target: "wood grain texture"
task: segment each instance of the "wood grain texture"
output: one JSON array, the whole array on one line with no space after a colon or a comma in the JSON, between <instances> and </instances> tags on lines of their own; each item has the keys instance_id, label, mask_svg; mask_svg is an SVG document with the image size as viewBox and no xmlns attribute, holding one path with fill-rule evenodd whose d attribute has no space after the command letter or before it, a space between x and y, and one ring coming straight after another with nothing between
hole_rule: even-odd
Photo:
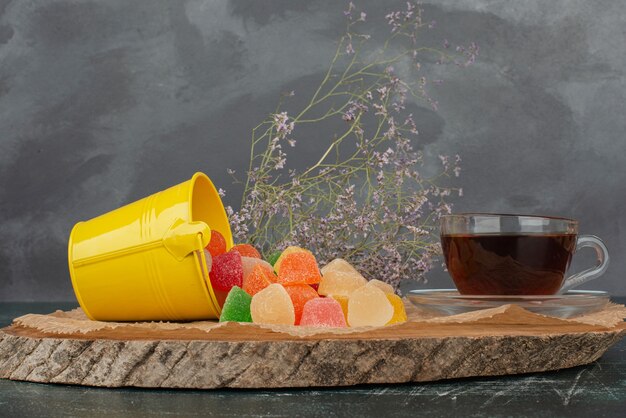
<instances>
[{"instance_id":1,"label":"wood grain texture","mask_svg":"<svg viewBox=\"0 0 626 418\"><path fill-rule=\"evenodd\" d=\"M626 333L626 327L623 323L611 328L581 324L568 327L558 325L464 324L431 324L407 323L370 332L337 335L329 334L301 337L234 323L230 323L209 333L188 329L160 332L158 327L148 330L101 330L96 332L55 335L15 324L0 331L0 377L16 380L112 387L133 386L142 387L193 388L263 388L354 385L361 384L415 382L475 376L488 376L525 373L561 369L593 362Z\"/></svg>"}]
</instances>

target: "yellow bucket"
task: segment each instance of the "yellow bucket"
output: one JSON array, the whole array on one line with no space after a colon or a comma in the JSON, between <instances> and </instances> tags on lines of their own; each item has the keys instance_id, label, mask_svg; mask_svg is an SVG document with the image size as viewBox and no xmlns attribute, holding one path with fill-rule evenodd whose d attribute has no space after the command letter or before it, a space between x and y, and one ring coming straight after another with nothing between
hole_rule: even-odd
<instances>
[{"instance_id":1,"label":"yellow bucket","mask_svg":"<svg viewBox=\"0 0 626 418\"><path fill-rule=\"evenodd\" d=\"M77 223L71 231L68 247L69 268L73 287L80 305L90 319L108 321L189 320L218 318L221 308L208 276L204 249L210 239L212 229L219 231L225 237L228 248L232 247L233 241L226 213L218 193L209 178L204 173L196 173L190 180L90 220Z\"/></svg>"}]
</instances>

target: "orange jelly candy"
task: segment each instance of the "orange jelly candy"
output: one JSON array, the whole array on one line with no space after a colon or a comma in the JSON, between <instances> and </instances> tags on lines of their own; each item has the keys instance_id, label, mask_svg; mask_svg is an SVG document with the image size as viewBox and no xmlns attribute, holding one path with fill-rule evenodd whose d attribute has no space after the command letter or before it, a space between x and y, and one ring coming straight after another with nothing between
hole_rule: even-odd
<instances>
[{"instance_id":1,"label":"orange jelly candy","mask_svg":"<svg viewBox=\"0 0 626 418\"><path fill-rule=\"evenodd\" d=\"M314 284L320 282L321 276L315 257L309 252L305 252L294 252L285 256L282 260L278 274L278 278L277 282L285 285L292 284Z\"/></svg>"},{"instance_id":2,"label":"orange jelly candy","mask_svg":"<svg viewBox=\"0 0 626 418\"><path fill-rule=\"evenodd\" d=\"M253 296L257 293L265 288L271 284L275 278L273 271L262 264L257 264L253 269L251 273L244 277L242 287L249 295Z\"/></svg>"},{"instance_id":3,"label":"orange jelly candy","mask_svg":"<svg viewBox=\"0 0 626 418\"><path fill-rule=\"evenodd\" d=\"M299 325L301 318L304 306L309 300L320 297L317 293L311 286L304 284L298 284L296 285L289 285L285 286L285 289L289 295L292 301L294 307L295 315L295 325Z\"/></svg>"},{"instance_id":4,"label":"orange jelly candy","mask_svg":"<svg viewBox=\"0 0 626 418\"><path fill-rule=\"evenodd\" d=\"M282 262L287 255L297 252L309 252L310 254L310 251L300 247L294 246L290 246L285 249L282 252L276 261L273 263L275 272L278 274L279 273Z\"/></svg>"},{"instance_id":5,"label":"orange jelly candy","mask_svg":"<svg viewBox=\"0 0 626 418\"><path fill-rule=\"evenodd\" d=\"M407 321L407 316L403 301L398 295L392 294L387 293L386 295L389 301L393 307L394 311L392 318L388 321L386 325L389 325L397 323L402 323Z\"/></svg>"},{"instance_id":6,"label":"orange jelly candy","mask_svg":"<svg viewBox=\"0 0 626 418\"><path fill-rule=\"evenodd\" d=\"M210 241L206 248L210 253L212 257L215 257L222 254L226 253L226 241L222 234L216 230L211 230L211 236Z\"/></svg>"},{"instance_id":7,"label":"orange jelly candy","mask_svg":"<svg viewBox=\"0 0 626 418\"><path fill-rule=\"evenodd\" d=\"M349 299L347 296L335 295L330 296L337 301L340 305L345 317L347 322L348 312L348 303Z\"/></svg>"},{"instance_id":8,"label":"orange jelly candy","mask_svg":"<svg viewBox=\"0 0 626 418\"><path fill-rule=\"evenodd\" d=\"M231 251L235 251L239 252L241 256L247 257L251 257L260 259L262 258L259 252L252 245L248 244L237 244L231 248Z\"/></svg>"}]
</instances>

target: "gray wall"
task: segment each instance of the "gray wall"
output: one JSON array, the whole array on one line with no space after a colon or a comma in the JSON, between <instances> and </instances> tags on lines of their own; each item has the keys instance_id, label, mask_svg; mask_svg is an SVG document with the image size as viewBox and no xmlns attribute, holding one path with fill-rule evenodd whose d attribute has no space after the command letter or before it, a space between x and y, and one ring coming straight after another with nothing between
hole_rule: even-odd
<instances>
[{"instance_id":1,"label":"gray wall","mask_svg":"<svg viewBox=\"0 0 626 418\"><path fill-rule=\"evenodd\" d=\"M244 167L250 129L274 109L279 93L293 89L303 98L321 78L342 27L343 2L325 1L1 1L0 11L0 300L73 300L66 264L66 240L74 222L92 217L186 179L197 169L205 172L230 193L226 203L236 203L239 189L231 187L225 169ZM626 9L621 1L535 1L447 0L425 5L428 13L439 25L429 36L464 44L473 39L482 46L479 64L464 71L447 71L436 96L442 106L438 114L425 109L418 114L424 142L418 145L428 153L460 153L464 160L460 181L466 196L456 203L456 210L515 212L561 215L580 219L582 232L603 236L613 256L608 275L584 287L608 290L625 296L626 173L625 114ZM384 24L380 17L393 3L360 2L382 33ZM450 282L441 271L432 273L428 287L450 286ZM581 254L574 268L593 262L591 254ZM317 138L299 136L300 144Z\"/></svg>"}]
</instances>

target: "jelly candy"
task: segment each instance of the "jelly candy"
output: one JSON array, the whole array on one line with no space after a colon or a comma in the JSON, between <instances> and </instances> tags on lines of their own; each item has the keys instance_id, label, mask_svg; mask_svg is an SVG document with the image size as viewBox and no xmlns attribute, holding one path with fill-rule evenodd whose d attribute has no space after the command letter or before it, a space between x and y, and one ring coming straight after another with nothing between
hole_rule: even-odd
<instances>
[{"instance_id":1,"label":"jelly candy","mask_svg":"<svg viewBox=\"0 0 626 418\"><path fill-rule=\"evenodd\" d=\"M372 279L366 284L369 286L374 286L378 288L384 292L384 293L391 294L395 294L395 292L394 288L390 285L386 283L376 279Z\"/></svg>"},{"instance_id":2,"label":"jelly candy","mask_svg":"<svg viewBox=\"0 0 626 418\"><path fill-rule=\"evenodd\" d=\"M235 251L239 252L242 257L249 257L261 259L261 256L259 252L252 245L248 244L238 244L234 246L233 246L230 251Z\"/></svg>"},{"instance_id":3,"label":"jelly candy","mask_svg":"<svg viewBox=\"0 0 626 418\"><path fill-rule=\"evenodd\" d=\"M384 292L375 286L363 286L352 293L349 298L348 305L348 322L350 326L382 326L388 323L394 313L394 308Z\"/></svg>"},{"instance_id":4,"label":"jelly candy","mask_svg":"<svg viewBox=\"0 0 626 418\"><path fill-rule=\"evenodd\" d=\"M313 288L308 285L304 284L298 284L296 285L291 285L285 286L285 290L286 290L290 297L294 307L295 317L295 325L300 324L300 320L301 318L304 305L310 300L319 297L317 293Z\"/></svg>"},{"instance_id":5,"label":"jelly candy","mask_svg":"<svg viewBox=\"0 0 626 418\"><path fill-rule=\"evenodd\" d=\"M276 251L268 256L267 258L267 262L274 266L276 262L280 256L282 252L280 251Z\"/></svg>"},{"instance_id":6,"label":"jelly candy","mask_svg":"<svg viewBox=\"0 0 626 418\"><path fill-rule=\"evenodd\" d=\"M305 326L330 327L345 327L347 326L345 318L339 302L332 298L316 298L308 301L304 306L300 325Z\"/></svg>"},{"instance_id":7,"label":"jelly candy","mask_svg":"<svg viewBox=\"0 0 626 418\"><path fill-rule=\"evenodd\" d=\"M358 275L362 277L358 271L349 263L345 260L340 258L336 258L329 263L322 267L321 272L323 276L330 272L339 272Z\"/></svg>"},{"instance_id":8,"label":"jelly candy","mask_svg":"<svg viewBox=\"0 0 626 418\"><path fill-rule=\"evenodd\" d=\"M206 248L210 252L213 257L220 255L226 252L226 241L224 237L221 233L216 230L211 230L211 236L210 241Z\"/></svg>"},{"instance_id":9,"label":"jelly candy","mask_svg":"<svg viewBox=\"0 0 626 418\"><path fill-rule=\"evenodd\" d=\"M305 252L311 254L308 250L295 246L289 246L283 251L273 265L276 272L278 274L280 270L280 267L284 258L289 255L293 253L301 252Z\"/></svg>"},{"instance_id":10,"label":"jelly candy","mask_svg":"<svg viewBox=\"0 0 626 418\"><path fill-rule=\"evenodd\" d=\"M299 251L297 252L293 252L285 256L281 256L277 263L280 262L280 269L278 272L278 282L284 284L312 284L320 282L321 277L317 263L312 253L308 252Z\"/></svg>"},{"instance_id":11,"label":"jelly candy","mask_svg":"<svg viewBox=\"0 0 626 418\"><path fill-rule=\"evenodd\" d=\"M254 295L250 306L252 319L254 323L271 324L276 324L293 325L295 322L295 316L294 307L288 293L282 285L274 283Z\"/></svg>"},{"instance_id":12,"label":"jelly candy","mask_svg":"<svg viewBox=\"0 0 626 418\"><path fill-rule=\"evenodd\" d=\"M387 293L386 295L394 310L392 318L388 321L386 325L405 322L407 321L407 315L405 309L404 304L402 300L398 295Z\"/></svg>"},{"instance_id":13,"label":"jelly candy","mask_svg":"<svg viewBox=\"0 0 626 418\"><path fill-rule=\"evenodd\" d=\"M320 282L319 293L322 295L342 295L347 296L353 291L362 286L367 284L367 280L349 263L343 259L339 258L333 260L321 269L323 277Z\"/></svg>"},{"instance_id":14,"label":"jelly candy","mask_svg":"<svg viewBox=\"0 0 626 418\"><path fill-rule=\"evenodd\" d=\"M261 265L268 269L273 274L273 267L268 263L261 259L250 257L241 256L242 261L243 273L244 280L251 272L256 267L254 266ZM276 279L271 280L274 282Z\"/></svg>"},{"instance_id":15,"label":"jelly candy","mask_svg":"<svg viewBox=\"0 0 626 418\"><path fill-rule=\"evenodd\" d=\"M348 302L349 298L347 296L335 295L330 296L337 301L340 305L347 322L348 310Z\"/></svg>"},{"instance_id":16,"label":"jelly candy","mask_svg":"<svg viewBox=\"0 0 626 418\"><path fill-rule=\"evenodd\" d=\"M250 310L250 306L252 298L249 294L237 286L233 286L228 294L224 303L220 317L219 322L231 321L242 322L252 322L252 319Z\"/></svg>"},{"instance_id":17,"label":"jelly candy","mask_svg":"<svg viewBox=\"0 0 626 418\"><path fill-rule=\"evenodd\" d=\"M227 291L223 291L217 290L213 287L213 293L217 302L219 306L223 306L229 292Z\"/></svg>"},{"instance_id":18,"label":"jelly candy","mask_svg":"<svg viewBox=\"0 0 626 418\"><path fill-rule=\"evenodd\" d=\"M273 271L269 269L262 264L257 264L253 269L251 273L244 276L243 283L243 290L247 292L249 295L253 296L257 293L265 288L270 285L275 277Z\"/></svg>"},{"instance_id":19,"label":"jelly candy","mask_svg":"<svg viewBox=\"0 0 626 418\"><path fill-rule=\"evenodd\" d=\"M212 269L209 274L211 283L214 289L222 291L229 291L233 286L237 286L241 287L243 279L243 268L240 254L236 252L229 252L213 257Z\"/></svg>"},{"instance_id":20,"label":"jelly candy","mask_svg":"<svg viewBox=\"0 0 626 418\"><path fill-rule=\"evenodd\" d=\"M318 291L320 295L336 295L349 296L352 292L368 283L366 279L359 274L350 273L339 271L327 271L323 276L320 282Z\"/></svg>"}]
</instances>

